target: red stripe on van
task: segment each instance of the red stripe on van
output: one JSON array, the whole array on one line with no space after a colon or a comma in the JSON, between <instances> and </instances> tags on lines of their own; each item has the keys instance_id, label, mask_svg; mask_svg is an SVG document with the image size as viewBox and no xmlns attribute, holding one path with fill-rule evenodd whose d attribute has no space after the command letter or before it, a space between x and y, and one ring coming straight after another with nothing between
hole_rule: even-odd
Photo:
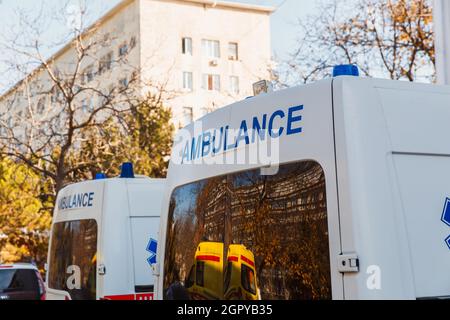
<instances>
[{"instance_id":1,"label":"red stripe on van","mask_svg":"<svg viewBox=\"0 0 450 320\"><path fill-rule=\"evenodd\" d=\"M230 256L229 258L228 256L228 261L238 262L238 260L239 260L237 256Z\"/></svg>"},{"instance_id":2,"label":"red stripe on van","mask_svg":"<svg viewBox=\"0 0 450 320\"><path fill-rule=\"evenodd\" d=\"M241 260L245 262L253 267L255 267L255 266L254 262L247 258L241 255Z\"/></svg>"},{"instance_id":3,"label":"red stripe on van","mask_svg":"<svg viewBox=\"0 0 450 320\"><path fill-rule=\"evenodd\" d=\"M118 295L110 296L106 296L101 300L122 300L126 301L135 300L135 295L133 294L130 294L126 295Z\"/></svg>"},{"instance_id":4,"label":"red stripe on van","mask_svg":"<svg viewBox=\"0 0 450 320\"><path fill-rule=\"evenodd\" d=\"M139 301L147 301L154 300L154 293L141 293L137 294L119 295L107 296L104 297L99 300L112 300L119 301L117 300L128 301L136 300Z\"/></svg>"},{"instance_id":5,"label":"red stripe on van","mask_svg":"<svg viewBox=\"0 0 450 320\"><path fill-rule=\"evenodd\" d=\"M220 262L220 257L211 255L200 255L202 256L197 256L197 258L195 259L202 261L207 261Z\"/></svg>"}]
</instances>

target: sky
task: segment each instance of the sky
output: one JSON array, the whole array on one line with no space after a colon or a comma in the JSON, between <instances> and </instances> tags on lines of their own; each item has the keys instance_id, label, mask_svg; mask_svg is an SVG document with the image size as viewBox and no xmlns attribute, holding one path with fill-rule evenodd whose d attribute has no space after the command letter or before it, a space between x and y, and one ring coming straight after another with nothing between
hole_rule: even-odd
<instances>
[{"instance_id":1,"label":"sky","mask_svg":"<svg viewBox=\"0 0 450 320\"><path fill-rule=\"evenodd\" d=\"M297 42L299 29L297 25L298 20L304 18L309 14L314 14L318 0L240 0L231 2L238 2L271 6L277 8L277 11L271 16L272 35L272 48L275 55L282 58L286 56L295 49L296 43Z\"/></svg>"},{"instance_id":2,"label":"sky","mask_svg":"<svg viewBox=\"0 0 450 320\"><path fill-rule=\"evenodd\" d=\"M309 14L314 14L318 0L227 0L231 2L237 2L271 6L277 8L276 12L271 16L271 32L272 46L274 57L282 59L287 58L290 52L294 51L299 34L299 29L296 25L298 20L304 18ZM16 30L21 29L14 18L14 13L18 6L26 10L33 15L43 8L49 10L61 5L62 0L0 0L0 37L8 36L11 29ZM90 21L95 21L121 0L87 0ZM66 27L62 18L61 21L48 22L48 31L46 35L50 44L52 39L58 38L58 32L63 33ZM10 77L2 71L2 61L9 59L4 52L0 52L0 86L7 86L8 81L11 81ZM76 4L78 0L69 0ZM48 55L54 53L49 51Z\"/></svg>"}]
</instances>

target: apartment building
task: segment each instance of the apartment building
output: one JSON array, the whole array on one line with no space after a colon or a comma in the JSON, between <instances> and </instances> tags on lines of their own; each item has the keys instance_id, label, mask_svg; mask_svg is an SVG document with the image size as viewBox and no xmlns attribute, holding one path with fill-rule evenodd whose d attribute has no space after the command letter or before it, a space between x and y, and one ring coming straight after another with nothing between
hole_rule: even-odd
<instances>
[{"instance_id":1,"label":"apartment building","mask_svg":"<svg viewBox=\"0 0 450 320\"><path fill-rule=\"evenodd\" d=\"M156 88L163 88L168 93L165 103L172 109L174 124L179 128L213 110L252 95L252 84L259 80L268 78L271 60L270 29L270 16L274 9L269 7L222 1L200 0L123 0L96 22L86 31L85 37L102 40L102 46L91 56L75 67L77 51L70 42L49 59L56 76L67 73L75 68L79 69L80 82L107 92L126 86L135 77L139 77L141 95ZM39 92L49 92L44 96L36 94L39 98L35 103L35 113L43 115L58 111L57 104L61 93L51 85L50 75L42 69L38 69L0 98L0 110L5 109L5 105L13 103L19 121L27 106L28 98ZM88 115L101 97L90 95L80 95L80 117Z\"/></svg>"}]
</instances>

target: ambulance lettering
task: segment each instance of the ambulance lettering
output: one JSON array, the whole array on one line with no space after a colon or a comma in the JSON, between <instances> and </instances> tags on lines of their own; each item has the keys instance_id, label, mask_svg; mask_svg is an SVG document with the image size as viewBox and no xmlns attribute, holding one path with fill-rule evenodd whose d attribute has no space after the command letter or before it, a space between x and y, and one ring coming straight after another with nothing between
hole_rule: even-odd
<instances>
[{"instance_id":1,"label":"ambulance lettering","mask_svg":"<svg viewBox=\"0 0 450 320\"><path fill-rule=\"evenodd\" d=\"M183 146L182 153L182 163L185 163L222 152L239 148L242 145L250 145L258 142L258 140L265 141L266 137L274 139L277 139L284 135L288 136L293 135L301 134L303 130L301 123L303 119L301 113L304 109L304 105L292 106L286 110L279 109L270 114L264 114L260 117L256 116L249 120L242 120L239 129L235 130L237 134L235 138L229 125L217 129L204 132L187 140Z\"/></svg>"},{"instance_id":2,"label":"ambulance lettering","mask_svg":"<svg viewBox=\"0 0 450 320\"><path fill-rule=\"evenodd\" d=\"M61 210L75 209L91 207L93 206L95 192L90 192L92 193L83 193L66 196L61 198L58 203L58 209Z\"/></svg>"}]
</instances>

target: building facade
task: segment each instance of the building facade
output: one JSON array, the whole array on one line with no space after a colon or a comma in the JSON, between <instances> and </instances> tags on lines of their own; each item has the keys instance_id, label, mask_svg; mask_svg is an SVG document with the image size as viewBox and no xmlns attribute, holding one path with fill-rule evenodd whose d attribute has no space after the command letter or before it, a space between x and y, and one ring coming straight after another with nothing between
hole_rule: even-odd
<instances>
[{"instance_id":1,"label":"building facade","mask_svg":"<svg viewBox=\"0 0 450 320\"><path fill-rule=\"evenodd\" d=\"M140 92L143 96L149 91L163 88L165 94L165 104L172 109L174 125L179 128L213 110L252 95L252 83L270 76L269 69L271 61L270 28L270 16L274 8L219 1L201 0L124 0L95 23L85 32L85 37L101 44L95 52L76 65L77 51L73 44L69 43L48 60L54 71L54 76L73 73L76 68L80 83L87 84L104 92L111 92L125 86L137 77L140 84ZM36 114L45 115L55 112L61 93L57 87L52 86L51 76L46 70L38 69L0 98L0 108L6 110L6 105L13 106L15 119L3 119L4 123L8 121L21 121L21 117L30 116L26 111L33 96L40 96L33 103ZM94 110L101 96L79 94L80 118Z\"/></svg>"}]
</instances>

